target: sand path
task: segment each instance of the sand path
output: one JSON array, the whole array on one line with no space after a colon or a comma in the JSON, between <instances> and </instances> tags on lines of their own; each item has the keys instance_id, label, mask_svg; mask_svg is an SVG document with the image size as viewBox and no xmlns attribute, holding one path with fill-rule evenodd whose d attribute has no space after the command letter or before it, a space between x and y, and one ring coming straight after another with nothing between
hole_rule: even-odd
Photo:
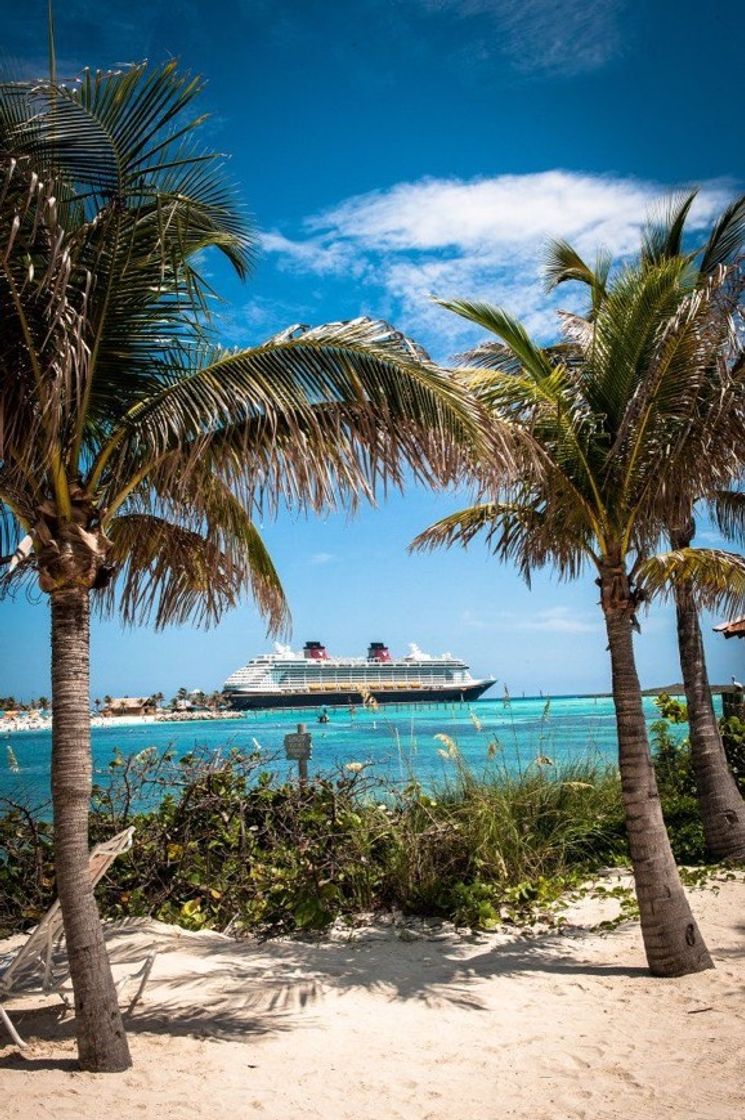
<instances>
[{"instance_id":1,"label":"sand path","mask_svg":"<svg viewBox=\"0 0 745 1120\"><path fill-rule=\"evenodd\" d=\"M135 1069L123 1075L97 1076L75 1072L70 1022L57 1022L58 1003L24 992L7 1004L30 1046L23 1054L0 1038L0 1110L7 1120L40 1120L44 1118L193 1120L197 1116L372 1120L452 1120L456 1118L540 1120L732 1120L742 1111L745 1091L745 883L738 881L691 893L692 902L717 964L717 970L669 982L646 976L637 925L631 923L608 934L587 933L575 923L569 935L527 938L498 934L469 939L445 931L435 939L401 940L394 929L381 925L369 927L352 940L337 937L320 945L284 940L259 945L209 933L192 934L153 922L135 922L108 932L115 972L156 948L158 955L144 1001L128 1019ZM570 917L585 924L599 918L598 904L584 902Z\"/></svg>"}]
</instances>

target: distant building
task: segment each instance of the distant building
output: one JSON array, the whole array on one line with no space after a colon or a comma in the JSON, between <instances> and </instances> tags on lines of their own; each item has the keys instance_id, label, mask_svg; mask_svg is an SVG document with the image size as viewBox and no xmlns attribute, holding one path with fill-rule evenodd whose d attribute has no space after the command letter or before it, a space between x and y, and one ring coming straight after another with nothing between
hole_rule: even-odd
<instances>
[{"instance_id":1,"label":"distant building","mask_svg":"<svg viewBox=\"0 0 745 1120\"><path fill-rule=\"evenodd\" d=\"M109 704L103 709L102 714L107 717L140 716L147 714L154 710L148 703L149 697L124 697L122 698L112 698Z\"/></svg>"}]
</instances>

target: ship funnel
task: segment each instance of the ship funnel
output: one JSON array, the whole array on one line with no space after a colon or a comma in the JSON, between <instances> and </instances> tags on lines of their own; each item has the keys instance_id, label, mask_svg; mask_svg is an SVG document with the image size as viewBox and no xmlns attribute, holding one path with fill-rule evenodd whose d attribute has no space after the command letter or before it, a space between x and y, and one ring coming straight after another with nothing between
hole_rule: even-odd
<instances>
[{"instance_id":1,"label":"ship funnel","mask_svg":"<svg viewBox=\"0 0 745 1120\"><path fill-rule=\"evenodd\" d=\"M307 641L304 646L303 651L303 658L317 660L328 660L329 656L325 646L321 643L317 641Z\"/></svg>"},{"instance_id":2,"label":"ship funnel","mask_svg":"<svg viewBox=\"0 0 745 1120\"><path fill-rule=\"evenodd\" d=\"M378 642L371 642L368 649L367 659L371 661L384 662L391 662L391 656L388 648L384 643Z\"/></svg>"}]
</instances>

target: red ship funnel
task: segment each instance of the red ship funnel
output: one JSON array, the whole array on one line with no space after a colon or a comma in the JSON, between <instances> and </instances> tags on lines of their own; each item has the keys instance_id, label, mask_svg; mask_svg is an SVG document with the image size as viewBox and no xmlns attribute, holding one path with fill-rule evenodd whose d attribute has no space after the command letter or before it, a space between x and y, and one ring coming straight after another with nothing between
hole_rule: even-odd
<instances>
[{"instance_id":1,"label":"red ship funnel","mask_svg":"<svg viewBox=\"0 0 745 1120\"><path fill-rule=\"evenodd\" d=\"M304 644L303 654L306 659L323 660L328 660L329 656L325 646L321 643L317 641L309 641Z\"/></svg>"},{"instance_id":2,"label":"red ship funnel","mask_svg":"<svg viewBox=\"0 0 745 1120\"><path fill-rule=\"evenodd\" d=\"M367 656L368 660L387 663L392 660L388 647L384 643L378 642L371 642L369 646Z\"/></svg>"}]
</instances>

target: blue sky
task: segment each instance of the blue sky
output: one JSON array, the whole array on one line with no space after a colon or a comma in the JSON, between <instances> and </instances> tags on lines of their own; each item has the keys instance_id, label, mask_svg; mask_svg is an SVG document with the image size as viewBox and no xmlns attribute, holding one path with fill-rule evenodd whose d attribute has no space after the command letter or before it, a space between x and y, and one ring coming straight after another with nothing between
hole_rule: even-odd
<instances>
[{"instance_id":1,"label":"blue sky","mask_svg":"<svg viewBox=\"0 0 745 1120\"><path fill-rule=\"evenodd\" d=\"M206 141L231 155L230 170L254 218L263 251L254 276L242 286L218 269L213 276L226 300L220 311L221 336L232 345L255 343L293 322L321 323L364 313L388 317L443 361L475 337L430 302L430 294L484 296L509 308L542 337L551 337L556 306L540 290L540 254L546 235L567 236L590 254L601 241L621 256L636 245L639 217L665 192L694 182L702 189L692 225L700 230L743 183L745 138L739 83L745 34L740 4L615 0L436 0L269 3L250 0L137 0L104 6L85 0L69 0L56 11L60 72L175 56L208 79ZM319 637L336 653L359 653L370 639L384 639L398 652L412 640L435 653L448 649L468 659L476 673L493 674L514 693L603 691L610 685L605 642L591 573L571 586L541 575L529 592L511 569L497 566L482 549L411 557L405 547L420 528L458 506L459 497L412 490L354 518L297 519L286 515L263 528L292 604L295 643ZM211 632L122 630L115 620L94 626L92 688L95 695L218 686L236 666L266 647L264 627L248 603ZM43 600L0 603L0 692L48 693L48 616ZM32 0L4 12L4 59L17 73L42 73L46 63L46 2ZM670 608L654 610L644 621L637 652L643 684L680 679ZM725 681L742 671L742 647L707 633L711 678ZM704 524L700 543L715 544L717 535Z\"/></svg>"}]
</instances>

